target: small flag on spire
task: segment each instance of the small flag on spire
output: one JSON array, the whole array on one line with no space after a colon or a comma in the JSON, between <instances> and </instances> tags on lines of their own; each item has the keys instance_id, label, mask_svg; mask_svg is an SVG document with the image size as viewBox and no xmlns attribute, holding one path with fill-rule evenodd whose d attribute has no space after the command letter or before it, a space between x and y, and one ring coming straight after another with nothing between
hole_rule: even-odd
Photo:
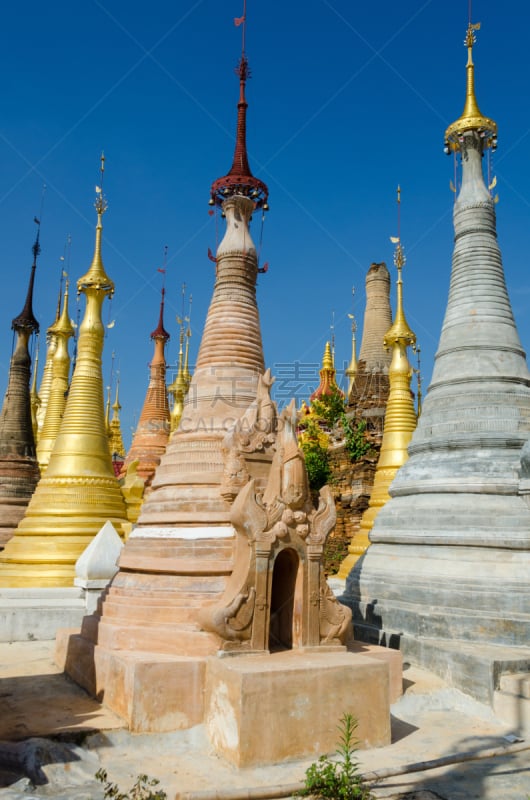
<instances>
[{"instance_id":1,"label":"small flag on spire","mask_svg":"<svg viewBox=\"0 0 530 800\"><path fill-rule=\"evenodd\" d=\"M166 274L166 269L161 268L157 268L157 270L159 273Z\"/></svg>"},{"instance_id":2,"label":"small flag on spire","mask_svg":"<svg viewBox=\"0 0 530 800\"><path fill-rule=\"evenodd\" d=\"M237 28L238 27L245 22L245 15L242 16L238 18L234 18L234 24Z\"/></svg>"}]
</instances>

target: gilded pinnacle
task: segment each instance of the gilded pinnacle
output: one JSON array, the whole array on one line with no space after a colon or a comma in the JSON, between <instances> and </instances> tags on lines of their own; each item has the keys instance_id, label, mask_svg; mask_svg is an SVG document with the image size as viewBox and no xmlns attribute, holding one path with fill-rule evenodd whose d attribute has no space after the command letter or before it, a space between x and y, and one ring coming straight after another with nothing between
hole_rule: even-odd
<instances>
[{"instance_id":1,"label":"gilded pinnacle","mask_svg":"<svg viewBox=\"0 0 530 800\"><path fill-rule=\"evenodd\" d=\"M69 290L69 282L67 279L65 287L63 306L61 314L55 323L48 329L50 334L61 335L68 338L74 335L74 329L69 316L68 302Z\"/></svg>"},{"instance_id":2,"label":"gilded pinnacle","mask_svg":"<svg viewBox=\"0 0 530 800\"><path fill-rule=\"evenodd\" d=\"M447 152L460 150L462 135L468 131L477 131L483 138L485 150L489 146L496 148L497 124L491 119L483 116L478 106L475 92L474 71L474 66L472 52L476 40L475 33L480 27L480 23L473 24L469 23L466 38L464 43L468 51L468 58L466 67L467 75L466 98L463 113L454 123L447 128L445 135Z\"/></svg>"},{"instance_id":3,"label":"gilded pinnacle","mask_svg":"<svg viewBox=\"0 0 530 800\"><path fill-rule=\"evenodd\" d=\"M93 259L90 267L87 273L77 281L77 288L78 292L84 292L88 289L100 290L107 294L113 294L114 290L114 284L107 275L103 264L101 251L102 231L102 215L105 209L98 211L98 217L96 229L95 249Z\"/></svg>"},{"instance_id":4,"label":"gilded pinnacle","mask_svg":"<svg viewBox=\"0 0 530 800\"><path fill-rule=\"evenodd\" d=\"M394 261L398 272L397 287L397 299L396 312L394 322L384 337L384 347L390 347L396 344L401 344L407 346L416 344L416 336L409 326L406 319L403 308L402 275L402 269L406 261L401 243L398 239L395 250Z\"/></svg>"},{"instance_id":5,"label":"gilded pinnacle","mask_svg":"<svg viewBox=\"0 0 530 800\"><path fill-rule=\"evenodd\" d=\"M330 370L334 369L333 357L331 350L330 341L326 342L324 354L322 364L322 369L326 369Z\"/></svg>"}]
</instances>

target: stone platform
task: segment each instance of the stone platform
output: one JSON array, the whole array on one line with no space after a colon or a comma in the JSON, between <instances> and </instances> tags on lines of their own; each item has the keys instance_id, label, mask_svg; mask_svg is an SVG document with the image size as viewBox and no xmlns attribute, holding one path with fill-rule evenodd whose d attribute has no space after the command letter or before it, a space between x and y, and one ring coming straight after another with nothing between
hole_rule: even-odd
<instances>
[{"instance_id":1,"label":"stone platform","mask_svg":"<svg viewBox=\"0 0 530 800\"><path fill-rule=\"evenodd\" d=\"M81 636L78 629L65 629L58 632L54 661L74 680L123 719L130 731L138 733L161 732L190 728L210 718L211 738L222 755L237 765L272 762L314 753L317 740L297 751L295 737L272 742L269 750L260 745L260 755L232 743L243 742L248 728L258 724L270 731L288 728L290 724L303 722L303 729L321 730L320 753L325 741L332 745L336 738L336 714L351 712L359 721L358 736L369 746L380 746L387 741L389 727L389 704L400 698L402 682L402 658L400 652L354 642L349 645L350 651L333 649L321 652L305 650L290 651L269 655L256 655L188 657L165 653L152 653L105 649ZM219 726L219 702L232 709L230 732Z\"/></svg>"},{"instance_id":2,"label":"stone platform","mask_svg":"<svg viewBox=\"0 0 530 800\"><path fill-rule=\"evenodd\" d=\"M33 641L54 640L58 629L65 627L79 626L84 616L87 612L85 594L81 588L29 589L0 589L0 642Z\"/></svg>"},{"instance_id":3,"label":"stone platform","mask_svg":"<svg viewBox=\"0 0 530 800\"><path fill-rule=\"evenodd\" d=\"M238 768L277 763L332 751L337 741L337 713L351 713L359 723L356 733L362 747L386 746L390 741L390 719L388 666L379 660L342 651L324 652L319 647L318 652L299 649L269 655L243 656L208 659L205 690L205 722L208 735L217 752Z\"/></svg>"}]
</instances>

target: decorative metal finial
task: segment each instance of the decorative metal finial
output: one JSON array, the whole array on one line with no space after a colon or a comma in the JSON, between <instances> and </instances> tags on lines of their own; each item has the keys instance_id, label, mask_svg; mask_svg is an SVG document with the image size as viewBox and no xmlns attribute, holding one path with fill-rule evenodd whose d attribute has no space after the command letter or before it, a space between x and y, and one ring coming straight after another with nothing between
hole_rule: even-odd
<instances>
[{"instance_id":1,"label":"decorative metal finial","mask_svg":"<svg viewBox=\"0 0 530 800\"><path fill-rule=\"evenodd\" d=\"M445 143L444 150L447 154L461 150L464 134L469 131L476 131L480 136L483 143L483 151L488 148L497 149L497 124L491 119L484 116L479 109L475 93L473 47L476 42L475 32L481 28L480 23L471 23L471 5L469 11L470 16L464 44L468 51L468 58L466 66L467 77L466 88L466 98L463 114L447 128L445 135Z\"/></svg>"},{"instance_id":2,"label":"decorative metal finial","mask_svg":"<svg viewBox=\"0 0 530 800\"><path fill-rule=\"evenodd\" d=\"M396 245L394 253L394 263L398 271L398 281L400 280L402 267L406 264L406 260L401 242L400 230L401 200L401 190L398 184L397 191L397 219L398 237L390 237L391 242Z\"/></svg>"},{"instance_id":3,"label":"decorative metal finial","mask_svg":"<svg viewBox=\"0 0 530 800\"><path fill-rule=\"evenodd\" d=\"M239 78L240 84L240 94L239 98L235 148L232 165L227 175L219 178L212 184L209 203L221 207L226 200L235 195L242 195L251 199L254 203L256 209L261 208L265 211L268 210L268 188L265 183L253 176L249 166L246 143L246 111L248 106L245 96L246 81L251 75L245 51L246 21L246 0L244 0L243 16L233 19L236 27L242 26L242 54L235 71Z\"/></svg>"},{"instance_id":4,"label":"decorative metal finial","mask_svg":"<svg viewBox=\"0 0 530 800\"><path fill-rule=\"evenodd\" d=\"M403 292L402 269L406 262L400 235L401 191L399 184L397 190L397 197L398 237L390 237L391 242L396 245L394 253L394 263L397 269L397 298L395 319L389 331L385 334L384 341L384 347L391 347L397 342L402 342L408 345L414 345L416 338L414 333L409 326L406 320L403 307Z\"/></svg>"},{"instance_id":5,"label":"decorative metal finial","mask_svg":"<svg viewBox=\"0 0 530 800\"><path fill-rule=\"evenodd\" d=\"M356 287L352 286L352 313L347 314L351 321L351 331L353 335L356 333L357 328L355 316L354 311L354 306L355 288Z\"/></svg>"},{"instance_id":6,"label":"decorative metal finial","mask_svg":"<svg viewBox=\"0 0 530 800\"><path fill-rule=\"evenodd\" d=\"M163 264L163 268L157 268L157 272L162 273L162 278L161 299L158 326L151 332L150 337L152 339L162 339L167 342L170 338L170 334L165 330L163 322L165 299L165 285L167 266L167 261L168 247L166 244L164 248Z\"/></svg>"},{"instance_id":7,"label":"decorative metal finial","mask_svg":"<svg viewBox=\"0 0 530 800\"><path fill-rule=\"evenodd\" d=\"M100 185L96 185L95 189L96 193L95 207L98 215L102 215L107 210L108 204L105 197L103 193L103 184L105 165L105 157L103 151L101 155L100 166Z\"/></svg>"}]
</instances>

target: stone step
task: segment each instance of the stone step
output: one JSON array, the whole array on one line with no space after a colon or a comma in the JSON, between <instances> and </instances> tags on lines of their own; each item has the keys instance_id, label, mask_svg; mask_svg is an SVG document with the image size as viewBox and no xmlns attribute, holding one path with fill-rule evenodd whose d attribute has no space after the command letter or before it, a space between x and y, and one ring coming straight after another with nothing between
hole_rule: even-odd
<instances>
[{"instance_id":1,"label":"stone step","mask_svg":"<svg viewBox=\"0 0 530 800\"><path fill-rule=\"evenodd\" d=\"M163 605L169 607L177 608L181 606L187 607L192 606L200 606L204 604L206 597L204 592L181 592L177 595L170 594L167 592L152 592L150 595L145 593L135 595L125 591L111 587L108 594L114 605L125 605L138 604L157 607Z\"/></svg>"},{"instance_id":2,"label":"stone step","mask_svg":"<svg viewBox=\"0 0 530 800\"><path fill-rule=\"evenodd\" d=\"M151 654L158 653L170 655L203 656L215 653L219 648L219 638L213 634L198 630L189 629L181 624L156 624L143 626L131 624L126 627L109 623L104 620L100 620L97 636L97 644L104 649L115 651L125 650L134 652L138 651Z\"/></svg>"},{"instance_id":3,"label":"stone step","mask_svg":"<svg viewBox=\"0 0 530 800\"><path fill-rule=\"evenodd\" d=\"M434 606L425 607L425 611L419 612L416 605L396 600L391 603L387 601L384 605L380 603L346 602L353 610L353 622L356 638L364 638L360 631L374 628L372 641L377 641L378 632L381 628L381 619L384 618L386 631L421 638L475 642L484 640L485 630L489 640L500 646L517 647L519 642L530 641L530 614L511 613L509 623L502 614L495 615L495 604L487 611L475 611L464 608L453 607L441 608Z\"/></svg>"},{"instance_id":4,"label":"stone step","mask_svg":"<svg viewBox=\"0 0 530 800\"><path fill-rule=\"evenodd\" d=\"M136 603L115 603L113 599L107 598L104 607L104 615L106 620L112 623L120 622L126 625L132 623L141 625L160 624L185 624L196 617L197 607L191 604L186 605L182 602L178 605L170 604Z\"/></svg>"},{"instance_id":5,"label":"stone step","mask_svg":"<svg viewBox=\"0 0 530 800\"><path fill-rule=\"evenodd\" d=\"M523 673L502 674L499 685L499 690L505 692L527 699L530 699L530 672L521 672Z\"/></svg>"},{"instance_id":6,"label":"stone step","mask_svg":"<svg viewBox=\"0 0 530 800\"><path fill-rule=\"evenodd\" d=\"M79 626L86 611L86 605L83 590L73 588L64 590L49 589L33 590L3 590L0 599L0 642L53 640L58 629L64 627Z\"/></svg>"}]
</instances>

